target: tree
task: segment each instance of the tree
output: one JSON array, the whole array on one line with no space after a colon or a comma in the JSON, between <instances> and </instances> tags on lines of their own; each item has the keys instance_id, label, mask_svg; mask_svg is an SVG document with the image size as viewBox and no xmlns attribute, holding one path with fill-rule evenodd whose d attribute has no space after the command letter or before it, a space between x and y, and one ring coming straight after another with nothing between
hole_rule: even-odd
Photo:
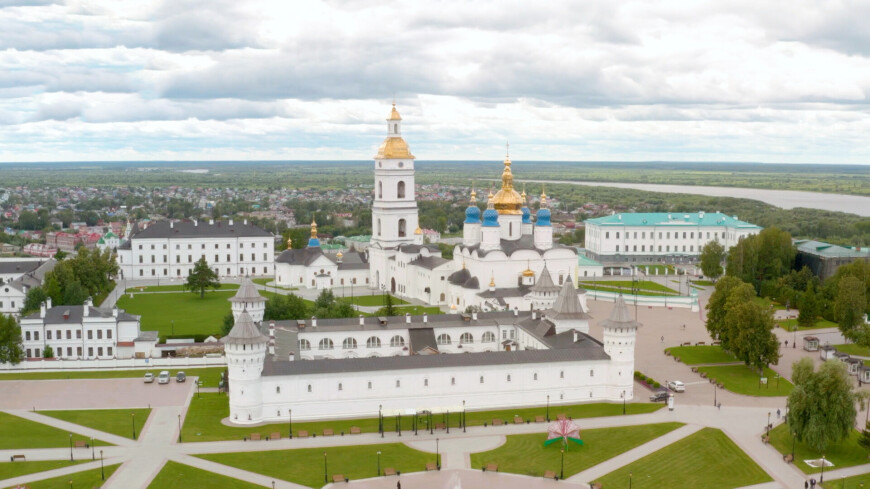
<instances>
[{"instance_id":1,"label":"tree","mask_svg":"<svg viewBox=\"0 0 870 489\"><path fill-rule=\"evenodd\" d=\"M707 306L707 328L711 336L719 339L724 349L731 352L747 365L760 369L770 364L777 364L779 357L779 343L772 331L774 326L770 311L764 309L753 301L755 294L754 288L734 277L726 276L718 282Z\"/></svg>"},{"instance_id":2,"label":"tree","mask_svg":"<svg viewBox=\"0 0 870 489\"><path fill-rule=\"evenodd\" d=\"M44 350L43 351L43 358L50 359L50 358L54 358L54 354L53 349L51 346L46 346Z\"/></svg>"},{"instance_id":3,"label":"tree","mask_svg":"<svg viewBox=\"0 0 870 489\"><path fill-rule=\"evenodd\" d=\"M31 288L27 293L20 315L23 317L33 312L40 310L41 305L49 297L41 286Z\"/></svg>"},{"instance_id":4,"label":"tree","mask_svg":"<svg viewBox=\"0 0 870 489\"><path fill-rule=\"evenodd\" d=\"M705 276L709 277L715 281L723 272L722 262L725 256L725 248L717 241L709 241L703 248L700 256L701 264L701 268Z\"/></svg>"},{"instance_id":5,"label":"tree","mask_svg":"<svg viewBox=\"0 0 870 489\"><path fill-rule=\"evenodd\" d=\"M726 303L731 291L744 283L741 280L732 276L726 276L717 282L709 301L706 306L707 312L707 319L706 326L710 336L723 342L724 349L730 349L730 338L725 339L724 335L725 323L725 316L727 312Z\"/></svg>"},{"instance_id":6,"label":"tree","mask_svg":"<svg viewBox=\"0 0 870 489\"><path fill-rule=\"evenodd\" d=\"M870 346L870 331L868 331L868 325L864 324L863 317L866 303L864 285L860 280L852 276L848 276L839 281L838 289L834 304L834 310L838 325L844 336L858 344L865 346Z\"/></svg>"},{"instance_id":7,"label":"tree","mask_svg":"<svg viewBox=\"0 0 870 489\"><path fill-rule=\"evenodd\" d=\"M21 362L23 354L21 331L20 327L14 317L0 313L0 363L9 363L15 365Z\"/></svg>"},{"instance_id":8,"label":"tree","mask_svg":"<svg viewBox=\"0 0 870 489\"><path fill-rule=\"evenodd\" d=\"M852 431L857 413L854 403L854 395L852 391L852 382L843 363L837 360L830 360L822 364L819 369L815 370L811 359L803 358L793 365L793 379L795 387L788 397L789 414L788 419L789 429L796 434L797 440L805 443L815 451L822 453L830 446L848 437Z\"/></svg>"},{"instance_id":9,"label":"tree","mask_svg":"<svg viewBox=\"0 0 870 489\"><path fill-rule=\"evenodd\" d=\"M767 280L774 280L788 273L792 269L797 251L792 244L790 234L775 227L763 229L759 234L744 238L729 250L726 271L728 275L737 277L745 282L753 284L757 290L761 288L761 283Z\"/></svg>"},{"instance_id":10,"label":"tree","mask_svg":"<svg viewBox=\"0 0 870 489\"><path fill-rule=\"evenodd\" d=\"M867 422L864 429L858 439L858 444L863 448L870 451L870 422Z\"/></svg>"},{"instance_id":11,"label":"tree","mask_svg":"<svg viewBox=\"0 0 870 489\"><path fill-rule=\"evenodd\" d=\"M219 282L217 272L210 269L204 257L201 257L194 265L193 269L187 278L186 287L192 292L199 292L200 298L204 298L204 293L207 288L217 289L221 287L221 283Z\"/></svg>"},{"instance_id":12,"label":"tree","mask_svg":"<svg viewBox=\"0 0 870 489\"><path fill-rule=\"evenodd\" d=\"M808 283L806 292L803 295L800 301L799 307L798 324L801 326L811 326L815 324L816 318L819 314L819 301L815 287L812 283Z\"/></svg>"},{"instance_id":13,"label":"tree","mask_svg":"<svg viewBox=\"0 0 870 489\"><path fill-rule=\"evenodd\" d=\"M302 319L309 317L308 308L304 300L293 294L283 295L275 294L266 301L264 313L264 320L279 320Z\"/></svg>"},{"instance_id":14,"label":"tree","mask_svg":"<svg viewBox=\"0 0 870 489\"><path fill-rule=\"evenodd\" d=\"M232 329L235 323L234 316L232 312L228 312L223 318L222 327L222 335L227 336Z\"/></svg>"}]
</instances>

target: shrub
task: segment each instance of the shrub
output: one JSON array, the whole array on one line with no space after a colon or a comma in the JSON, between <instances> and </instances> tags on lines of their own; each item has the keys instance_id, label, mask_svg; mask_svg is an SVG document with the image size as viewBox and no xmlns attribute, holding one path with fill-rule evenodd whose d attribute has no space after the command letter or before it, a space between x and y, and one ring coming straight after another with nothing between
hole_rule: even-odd
<instances>
[{"instance_id":1,"label":"shrub","mask_svg":"<svg viewBox=\"0 0 870 489\"><path fill-rule=\"evenodd\" d=\"M654 388L660 388L661 386L661 384L659 382L655 381L653 383Z\"/></svg>"}]
</instances>

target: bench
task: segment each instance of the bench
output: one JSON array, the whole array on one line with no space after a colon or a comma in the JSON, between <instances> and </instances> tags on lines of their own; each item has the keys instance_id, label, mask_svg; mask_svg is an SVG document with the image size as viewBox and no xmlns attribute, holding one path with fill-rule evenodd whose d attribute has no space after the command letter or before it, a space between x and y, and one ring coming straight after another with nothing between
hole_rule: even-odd
<instances>
[{"instance_id":1,"label":"bench","mask_svg":"<svg viewBox=\"0 0 870 489\"><path fill-rule=\"evenodd\" d=\"M515 425L516 424L523 424L524 422L523 418L519 417L520 416L515 416L513 421Z\"/></svg>"},{"instance_id":2,"label":"bench","mask_svg":"<svg viewBox=\"0 0 870 489\"><path fill-rule=\"evenodd\" d=\"M720 340L716 340L711 343L712 345L717 346L721 345L721 341Z\"/></svg>"},{"instance_id":3,"label":"bench","mask_svg":"<svg viewBox=\"0 0 870 489\"><path fill-rule=\"evenodd\" d=\"M700 374L701 378L707 378L707 373L705 372L701 372Z\"/></svg>"},{"instance_id":4,"label":"bench","mask_svg":"<svg viewBox=\"0 0 870 489\"><path fill-rule=\"evenodd\" d=\"M426 471L433 471L437 470L437 466L435 463L431 462L430 462L426 464Z\"/></svg>"},{"instance_id":5,"label":"bench","mask_svg":"<svg viewBox=\"0 0 870 489\"><path fill-rule=\"evenodd\" d=\"M435 429L437 429L441 430L446 429L446 427L445 423L435 423ZM495 424L494 422L493 424Z\"/></svg>"},{"instance_id":6,"label":"bench","mask_svg":"<svg viewBox=\"0 0 870 489\"><path fill-rule=\"evenodd\" d=\"M786 454L784 457L784 461L787 463L791 463L793 462L793 458L791 454Z\"/></svg>"},{"instance_id":7,"label":"bench","mask_svg":"<svg viewBox=\"0 0 870 489\"><path fill-rule=\"evenodd\" d=\"M25 461L26 459L25 455L21 454L11 455L10 460L12 462L14 462L18 460Z\"/></svg>"},{"instance_id":8,"label":"bench","mask_svg":"<svg viewBox=\"0 0 870 489\"><path fill-rule=\"evenodd\" d=\"M76 440L74 443L74 447L77 448L88 448L89 446L86 441L82 440Z\"/></svg>"},{"instance_id":9,"label":"bench","mask_svg":"<svg viewBox=\"0 0 870 489\"><path fill-rule=\"evenodd\" d=\"M300 438L306 438L310 435L309 434L307 430L299 430L297 433L297 437Z\"/></svg>"},{"instance_id":10,"label":"bench","mask_svg":"<svg viewBox=\"0 0 870 489\"><path fill-rule=\"evenodd\" d=\"M323 436L332 436L334 435L334 431L331 429L324 429L323 432Z\"/></svg>"},{"instance_id":11,"label":"bench","mask_svg":"<svg viewBox=\"0 0 870 489\"><path fill-rule=\"evenodd\" d=\"M332 482L335 483L343 482L347 482L350 480L346 478L341 474L336 474L332 476Z\"/></svg>"},{"instance_id":12,"label":"bench","mask_svg":"<svg viewBox=\"0 0 870 489\"><path fill-rule=\"evenodd\" d=\"M664 351L664 352L666 356L670 356L671 354L671 352L667 350Z\"/></svg>"},{"instance_id":13,"label":"bench","mask_svg":"<svg viewBox=\"0 0 870 489\"><path fill-rule=\"evenodd\" d=\"M696 346L701 346L707 344L703 341L699 341L701 342L696 342Z\"/></svg>"},{"instance_id":14,"label":"bench","mask_svg":"<svg viewBox=\"0 0 870 489\"><path fill-rule=\"evenodd\" d=\"M538 423L545 422L545 417L540 415L535 417L535 422Z\"/></svg>"},{"instance_id":15,"label":"bench","mask_svg":"<svg viewBox=\"0 0 870 489\"><path fill-rule=\"evenodd\" d=\"M391 467L388 467L384 469L383 474L385 476L392 476L397 474L396 469Z\"/></svg>"},{"instance_id":16,"label":"bench","mask_svg":"<svg viewBox=\"0 0 870 489\"><path fill-rule=\"evenodd\" d=\"M353 426L350 429L350 434L352 435L357 434L361 434L361 430L359 427Z\"/></svg>"},{"instance_id":17,"label":"bench","mask_svg":"<svg viewBox=\"0 0 870 489\"><path fill-rule=\"evenodd\" d=\"M281 433L279 432L274 432L270 434L269 439L272 440L280 440L281 438Z\"/></svg>"},{"instance_id":18,"label":"bench","mask_svg":"<svg viewBox=\"0 0 870 489\"><path fill-rule=\"evenodd\" d=\"M261 435L258 433L255 433L251 434L249 439L252 441L260 441L261 439Z\"/></svg>"},{"instance_id":19,"label":"bench","mask_svg":"<svg viewBox=\"0 0 870 489\"><path fill-rule=\"evenodd\" d=\"M494 463L490 463L486 465L485 470L485 471L498 472L498 464Z\"/></svg>"},{"instance_id":20,"label":"bench","mask_svg":"<svg viewBox=\"0 0 870 489\"><path fill-rule=\"evenodd\" d=\"M769 443L769 436L765 435L763 436L762 437L762 442L765 444Z\"/></svg>"},{"instance_id":21,"label":"bench","mask_svg":"<svg viewBox=\"0 0 870 489\"><path fill-rule=\"evenodd\" d=\"M698 367L692 367L691 370L693 373L697 373L698 371Z\"/></svg>"},{"instance_id":22,"label":"bench","mask_svg":"<svg viewBox=\"0 0 870 489\"><path fill-rule=\"evenodd\" d=\"M683 346L691 346L691 342L684 342L680 345Z\"/></svg>"},{"instance_id":23,"label":"bench","mask_svg":"<svg viewBox=\"0 0 870 489\"><path fill-rule=\"evenodd\" d=\"M498 418L494 418L492 421L492 425L495 426L500 426L504 425L504 421L502 419Z\"/></svg>"},{"instance_id":24,"label":"bench","mask_svg":"<svg viewBox=\"0 0 870 489\"><path fill-rule=\"evenodd\" d=\"M558 478L555 473L554 471L545 471L543 477L547 479L553 479L558 480Z\"/></svg>"},{"instance_id":25,"label":"bench","mask_svg":"<svg viewBox=\"0 0 870 489\"><path fill-rule=\"evenodd\" d=\"M680 357L674 357L674 358L676 362L680 362L681 361Z\"/></svg>"},{"instance_id":26,"label":"bench","mask_svg":"<svg viewBox=\"0 0 870 489\"><path fill-rule=\"evenodd\" d=\"M590 485L591 489L602 489L603 487L601 483L595 482L597 483L593 483Z\"/></svg>"}]
</instances>

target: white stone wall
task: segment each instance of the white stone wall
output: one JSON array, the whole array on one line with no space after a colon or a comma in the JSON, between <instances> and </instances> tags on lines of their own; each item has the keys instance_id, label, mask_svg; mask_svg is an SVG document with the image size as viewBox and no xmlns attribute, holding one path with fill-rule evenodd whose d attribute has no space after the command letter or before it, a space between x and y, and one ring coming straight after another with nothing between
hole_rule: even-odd
<instances>
[{"instance_id":1,"label":"white stone wall","mask_svg":"<svg viewBox=\"0 0 870 489\"><path fill-rule=\"evenodd\" d=\"M43 319L21 319L23 346L26 355L29 350L31 358L41 357L46 347L51 345L56 359L98 359L125 358L125 351L118 351L117 343L131 341L139 336L139 323L134 321L118 321L113 317L106 318L90 316L83 318L82 323L58 324L43 324Z\"/></svg>"},{"instance_id":2,"label":"white stone wall","mask_svg":"<svg viewBox=\"0 0 870 489\"><path fill-rule=\"evenodd\" d=\"M586 248L598 255L649 255L658 256L679 255L698 256L704 245L711 241L717 241L724 246L726 250L735 245L742 238L759 232L760 228L749 228L745 229L722 226L703 226L687 223L683 224L679 223L643 226L630 226L609 224L605 225L588 222L586 228Z\"/></svg>"}]
</instances>

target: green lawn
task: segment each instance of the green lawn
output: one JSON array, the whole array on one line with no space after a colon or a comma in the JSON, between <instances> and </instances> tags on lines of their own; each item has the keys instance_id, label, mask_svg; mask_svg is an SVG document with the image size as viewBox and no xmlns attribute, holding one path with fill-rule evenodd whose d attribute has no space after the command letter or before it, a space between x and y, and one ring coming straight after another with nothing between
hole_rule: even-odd
<instances>
[{"instance_id":1,"label":"green lawn","mask_svg":"<svg viewBox=\"0 0 870 489\"><path fill-rule=\"evenodd\" d=\"M852 430L850 437L836 445L828 447L824 453L826 459L833 463L835 469L868 463L868 450L861 447L856 443L861 433L857 430ZM787 425L784 423L771 430L770 437L770 443L783 455L791 453L793 438ZM815 468L805 464L803 460L820 459L822 454L811 449L799 441L794 444L795 449L795 465L806 474L821 472L821 468Z\"/></svg>"},{"instance_id":2,"label":"green lawn","mask_svg":"<svg viewBox=\"0 0 870 489\"><path fill-rule=\"evenodd\" d=\"M344 300L360 306L365 306L380 307L384 306L384 295L361 295L363 296L344 297ZM392 300L393 305L397 305L408 304L408 302L394 296L393 295Z\"/></svg>"},{"instance_id":3,"label":"green lawn","mask_svg":"<svg viewBox=\"0 0 870 489\"><path fill-rule=\"evenodd\" d=\"M571 476L683 426L683 423L672 422L666 423L621 427L581 430L580 437L585 445L579 446L569 442L565 457L565 477ZM491 451L470 454L472 468L481 468L490 463L497 463L500 471L540 477L548 470L560 474L561 453L562 443L556 443L547 447L542 446L547 437L546 433L522 435L507 435L505 444Z\"/></svg>"},{"instance_id":4,"label":"green lawn","mask_svg":"<svg viewBox=\"0 0 870 489\"><path fill-rule=\"evenodd\" d=\"M606 488L627 487L631 485L632 489L687 488L724 489L747 486L768 482L772 480L766 473L720 430L711 428L705 428L689 436L604 476L598 480Z\"/></svg>"},{"instance_id":5,"label":"green lawn","mask_svg":"<svg viewBox=\"0 0 870 489\"><path fill-rule=\"evenodd\" d=\"M31 489L65 489L70 487L77 488L100 488L103 482L101 476L101 469L97 468L58 477L27 483L27 487ZM121 464L105 465L104 470L105 479L108 479Z\"/></svg>"},{"instance_id":6,"label":"green lawn","mask_svg":"<svg viewBox=\"0 0 870 489\"><path fill-rule=\"evenodd\" d=\"M845 478L844 482L842 478L827 478L823 487L826 489L857 489L865 487L870 488L870 473L866 473L859 475Z\"/></svg>"},{"instance_id":7,"label":"green lawn","mask_svg":"<svg viewBox=\"0 0 870 489\"><path fill-rule=\"evenodd\" d=\"M753 301L764 308L779 309L784 309L783 305L768 298L764 297L760 297L756 296L757 297L753 297Z\"/></svg>"},{"instance_id":8,"label":"green lawn","mask_svg":"<svg viewBox=\"0 0 870 489\"><path fill-rule=\"evenodd\" d=\"M147 331L158 330L160 337L172 334L173 329L171 321L174 321L174 335L220 334L224 317L231 309L228 300L236 292L230 291L219 291L208 293L201 299L198 294L190 293L146 294L134 294L132 300L127 294L119 299L118 306L131 314L141 315L141 329Z\"/></svg>"},{"instance_id":9,"label":"green lawn","mask_svg":"<svg viewBox=\"0 0 870 489\"><path fill-rule=\"evenodd\" d=\"M221 420L229 416L228 400L225 395L214 393L203 393L199 399L195 395L191 401L182 431L184 441L200 441L239 440L255 432L265 436L273 432L281 432L283 437L288 435L289 422L276 423L257 427L232 427L222 424ZM294 435L300 430L305 430L312 434L319 434L326 428L333 429L337 435L342 432L349 433L350 427L355 426L360 428L362 432L377 432L379 424L375 413L371 418L309 422L293 422ZM623 404L615 403L593 403L569 406L550 406L550 418L555 418L557 414L563 413L574 418L585 418L622 415ZM536 408L510 409L497 411L468 411L466 416L469 426L490 424L493 418L500 418L507 422L512 422L514 414L533 421L537 415L543 416L547 413L544 405ZM641 414L654 412L664 407L664 404L642 403L627 403L626 414ZM413 417L405 417L402 421L402 427L405 431L413 429ZM449 419L450 428L458 428L459 416L452 413ZM390 419L386 421L386 431L395 431L395 419ZM448 421L445 415L434 415L434 422L440 423ZM422 418L417 430L425 430Z\"/></svg>"},{"instance_id":10,"label":"green lawn","mask_svg":"<svg viewBox=\"0 0 870 489\"><path fill-rule=\"evenodd\" d=\"M79 460L72 462L68 460L35 461L29 462L4 462L0 463L0 480L3 480L29 474L56 469L91 461L92 460Z\"/></svg>"},{"instance_id":11,"label":"green lawn","mask_svg":"<svg viewBox=\"0 0 870 489\"><path fill-rule=\"evenodd\" d=\"M661 292L673 294L677 294L678 291L652 280L642 280L635 282L628 280L603 280L591 282L586 281L580 282L584 287L593 286L598 287L613 288L630 291L635 285L640 291L653 292Z\"/></svg>"},{"instance_id":12,"label":"green lawn","mask_svg":"<svg viewBox=\"0 0 870 489\"><path fill-rule=\"evenodd\" d=\"M690 365L726 363L738 362L737 358L723 350L720 346L703 345L699 346L684 346L667 348L666 351L670 352L672 356L680 358L680 362Z\"/></svg>"},{"instance_id":13,"label":"green lawn","mask_svg":"<svg viewBox=\"0 0 870 489\"><path fill-rule=\"evenodd\" d=\"M168 461L149 485L147 489L185 489L198 488L221 489L262 489L262 486L250 483L172 461Z\"/></svg>"},{"instance_id":14,"label":"green lawn","mask_svg":"<svg viewBox=\"0 0 870 489\"><path fill-rule=\"evenodd\" d=\"M764 373L768 380L768 385L759 385L759 373L744 365L734 365L732 366L722 366L698 367L699 372L706 372L708 377L714 379L723 384L724 388L735 393L744 395L766 397L787 396L794 387L786 378L776 378L777 373L766 367Z\"/></svg>"},{"instance_id":15,"label":"green lawn","mask_svg":"<svg viewBox=\"0 0 870 489\"><path fill-rule=\"evenodd\" d=\"M324 485L324 459L326 459L326 473L330 482L334 474L341 474L352 480L375 477L378 472L378 456L376 452L381 451L380 460L381 469L391 467L403 473L424 471L426 463L435 462L436 454L418 451L400 443L385 444L268 451L196 455L204 459L318 489ZM432 441L433 452L436 446Z\"/></svg>"},{"instance_id":16,"label":"green lawn","mask_svg":"<svg viewBox=\"0 0 870 489\"><path fill-rule=\"evenodd\" d=\"M187 292L188 290L184 284L179 284L175 285L145 286L133 287L129 287L126 289L126 293L152 292ZM217 291L227 291L236 290L239 288L239 284L227 283L222 285ZM207 289L206 292L212 292L212 289Z\"/></svg>"},{"instance_id":17,"label":"green lawn","mask_svg":"<svg viewBox=\"0 0 870 489\"><path fill-rule=\"evenodd\" d=\"M275 288L283 290L292 291L299 290L295 287L285 287L274 285L274 279L270 277L265 278L257 278L252 280L254 283L271 288Z\"/></svg>"},{"instance_id":18,"label":"green lawn","mask_svg":"<svg viewBox=\"0 0 870 489\"><path fill-rule=\"evenodd\" d=\"M694 280L690 283L704 287L713 286L716 284L712 281L708 280Z\"/></svg>"},{"instance_id":19,"label":"green lawn","mask_svg":"<svg viewBox=\"0 0 870 489\"><path fill-rule=\"evenodd\" d=\"M798 331L802 331L826 328L834 328L838 327L837 323L832 322L818 317L816 321L812 326L798 326L797 319L789 319L777 321L777 324L784 329L788 331L793 331L796 326Z\"/></svg>"},{"instance_id":20,"label":"green lawn","mask_svg":"<svg viewBox=\"0 0 870 489\"><path fill-rule=\"evenodd\" d=\"M66 447L70 446L70 436L69 432L2 412L0 412L0 449L45 448ZM81 440L90 444L90 438L74 433L72 437L73 442ZM98 445L111 445L99 440ZM78 449L78 452L84 453L83 449ZM90 456L90 450L87 455Z\"/></svg>"},{"instance_id":21,"label":"green lawn","mask_svg":"<svg viewBox=\"0 0 870 489\"><path fill-rule=\"evenodd\" d=\"M856 344L851 343L849 344L845 344L833 345L838 351L852 355L866 357L870 357L870 348L860 346Z\"/></svg>"},{"instance_id":22,"label":"green lawn","mask_svg":"<svg viewBox=\"0 0 870 489\"><path fill-rule=\"evenodd\" d=\"M156 368L148 370L114 370L92 371L29 372L11 373L0 373L0 381L9 380L41 380L64 379L97 379L120 378L141 378L149 371L156 375L161 369ZM168 370L173 378L178 371L184 371L188 377L199 376L204 383L203 387L217 387L220 379L220 372L227 369L223 367L205 367L207 368L173 369Z\"/></svg>"},{"instance_id":23,"label":"green lawn","mask_svg":"<svg viewBox=\"0 0 870 489\"><path fill-rule=\"evenodd\" d=\"M664 276L666 269L669 275L673 275L676 271L672 265L666 265L656 264L654 265L639 265L638 267L642 272L651 275L655 275L658 271L658 275Z\"/></svg>"},{"instance_id":24,"label":"green lawn","mask_svg":"<svg viewBox=\"0 0 870 489\"><path fill-rule=\"evenodd\" d=\"M396 310L398 315L404 315L405 313L409 313L412 315L422 315L425 313L429 315L433 315L442 314L442 313L439 307L431 306L418 306L407 306L397 307Z\"/></svg>"},{"instance_id":25,"label":"green lawn","mask_svg":"<svg viewBox=\"0 0 870 489\"><path fill-rule=\"evenodd\" d=\"M132 439L133 419L134 417L137 433L141 431L151 412L150 408L140 409L111 409L89 410L40 411L37 411L40 414L116 435Z\"/></svg>"}]
</instances>

